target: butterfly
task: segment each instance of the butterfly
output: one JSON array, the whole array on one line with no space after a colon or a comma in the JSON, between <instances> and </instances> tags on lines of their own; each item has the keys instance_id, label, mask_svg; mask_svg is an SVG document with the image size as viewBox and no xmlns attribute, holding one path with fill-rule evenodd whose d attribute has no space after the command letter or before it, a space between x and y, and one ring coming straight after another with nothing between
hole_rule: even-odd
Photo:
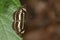
<instances>
[{"instance_id":1,"label":"butterfly","mask_svg":"<svg viewBox=\"0 0 60 40\"><path fill-rule=\"evenodd\" d=\"M25 20L24 16L25 18L26 9L24 8L20 8L20 9L14 12L13 17L14 21L13 24L13 28L18 35L21 36L22 36L22 33L23 35L25 31L24 28L24 18Z\"/></svg>"}]
</instances>

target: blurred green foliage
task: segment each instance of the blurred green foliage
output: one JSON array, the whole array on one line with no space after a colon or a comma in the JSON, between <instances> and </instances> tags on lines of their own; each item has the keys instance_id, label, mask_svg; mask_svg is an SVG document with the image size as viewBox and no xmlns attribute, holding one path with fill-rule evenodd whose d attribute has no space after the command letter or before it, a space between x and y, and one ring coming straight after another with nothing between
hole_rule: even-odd
<instances>
[{"instance_id":1,"label":"blurred green foliage","mask_svg":"<svg viewBox=\"0 0 60 40\"><path fill-rule=\"evenodd\" d=\"M0 40L20 40L22 39L18 36L16 34L12 28L13 17L12 19L13 16L13 13L21 6L19 0L0 0Z\"/></svg>"}]
</instances>

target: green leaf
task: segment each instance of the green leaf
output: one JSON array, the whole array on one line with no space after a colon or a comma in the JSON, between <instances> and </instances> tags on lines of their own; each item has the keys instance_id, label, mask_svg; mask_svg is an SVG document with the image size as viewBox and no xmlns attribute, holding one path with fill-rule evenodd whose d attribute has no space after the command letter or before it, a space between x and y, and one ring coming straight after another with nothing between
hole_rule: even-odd
<instances>
[{"instance_id":1,"label":"green leaf","mask_svg":"<svg viewBox=\"0 0 60 40\"><path fill-rule=\"evenodd\" d=\"M13 19L12 16L13 18L13 13L21 6L19 0L0 0L0 40L21 40L21 38L16 34L12 28Z\"/></svg>"}]
</instances>

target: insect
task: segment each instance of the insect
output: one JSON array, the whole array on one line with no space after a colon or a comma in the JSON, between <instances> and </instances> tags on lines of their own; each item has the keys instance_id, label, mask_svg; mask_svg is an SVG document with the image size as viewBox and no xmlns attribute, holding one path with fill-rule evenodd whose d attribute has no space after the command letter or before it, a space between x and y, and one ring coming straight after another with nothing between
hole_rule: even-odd
<instances>
[{"instance_id":1,"label":"insect","mask_svg":"<svg viewBox=\"0 0 60 40\"><path fill-rule=\"evenodd\" d=\"M19 36L23 37L23 40L60 40L60 29L59 31L60 27L60 8L59 10L60 6L57 4L60 4L56 2L58 1L52 0L20 0L23 7L22 7L18 10L15 12L13 17L14 19L13 28ZM58 5L58 6L57 7L57 5Z\"/></svg>"},{"instance_id":2,"label":"insect","mask_svg":"<svg viewBox=\"0 0 60 40\"><path fill-rule=\"evenodd\" d=\"M17 34L21 36L20 34L23 34L24 32L23 28L24 30L24 18L26 10L27 9L23 8L21 9L20 9L14 13L13 20L14 18L13 28L16 32Z\"/></svg>"}]
</instances>

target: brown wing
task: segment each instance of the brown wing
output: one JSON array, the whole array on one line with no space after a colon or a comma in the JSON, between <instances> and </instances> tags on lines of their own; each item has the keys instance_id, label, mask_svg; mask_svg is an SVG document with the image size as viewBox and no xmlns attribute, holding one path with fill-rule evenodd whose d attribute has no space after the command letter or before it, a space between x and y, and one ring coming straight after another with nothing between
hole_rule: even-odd
<instances>
[{"instance_id":1,"label":"brown wing","mask_svg":"<svg viewBox=\"0 0 60 40\"><path fill-rule=\"evenodd\" d=\"M20 9L15 12L14 11L13 17L14 21L13 24L13 28L18 35L21 36L24 32L24 15L26 10L23 8L21 9Z\"/></svg>"}]
</instances>

